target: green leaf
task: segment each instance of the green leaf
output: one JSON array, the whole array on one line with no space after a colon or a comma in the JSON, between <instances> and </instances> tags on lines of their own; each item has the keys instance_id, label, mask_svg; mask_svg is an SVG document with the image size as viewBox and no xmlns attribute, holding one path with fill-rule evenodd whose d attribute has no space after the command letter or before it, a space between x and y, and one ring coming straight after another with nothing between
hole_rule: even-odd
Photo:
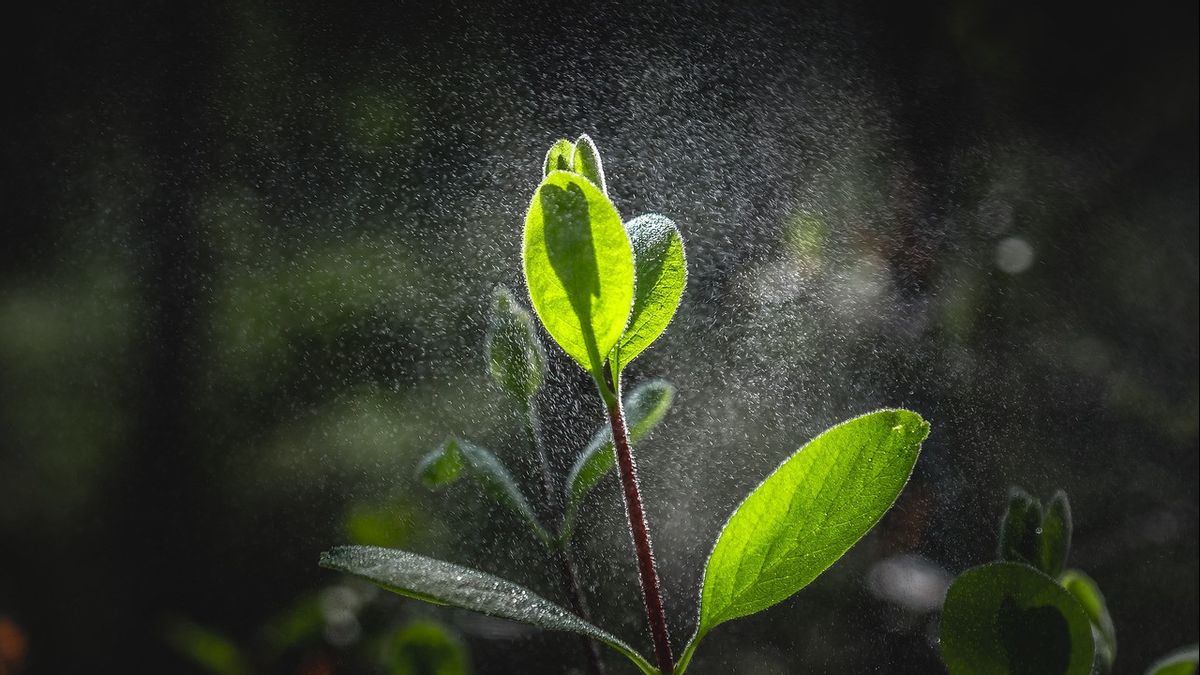
<instances>
[{"instance_id":1,"label":"green leaf","mask_svg":"<svg viewBox=\"0 0 1200 675\"><path fill-rule=\"evenodd\" d=\"M387 639L385 650L385 664L390 675L467 675L470 671L468 655L463 641L439 623L426 620L417 620L406 624Z\"/></svg>"},{"instance_id":2,"label":"green leaf","mask_svg":"<svg viewBox=\"0 0 1200 675\"><path fill-rule=\"evenodd\" d=\"M358 503L350 504L344 521L346 534L351 543L385 546L403 546L411 539L415 529L414 521L419 521L419 518L414 518L407 503Z\"/></svg>"},{"instance_id":3,"label":"green leaf","mask_svg":"<svg viewBox=\"0 0 1200 675\"><path fill-rule=\"evenodd\" d=\"M415 473L428 488L439 488L452 483L458 480L464 467L464 461L458 445L454 439L450 439L437 449L428 453L419 461Z\"/></svg>"},{"instance_id":4,"label":"green leaf","mask_svg":"<svg viewBox=\"0 0 1200 675\"><path fill-rule=\"evenodd\" d=\"M659 672L637 652L614 636L521 586L480 571L401 550L359 546L343 546L321 554L320 563L322 567L350 574L368 580L394 593L436 604L453 606L546 629L578 633L606 644L627 657L646 674L653 675Z\"/></svg>"},{"instance_id":5,"label":"green leaf","mask_svg":"<svg viewBox=\"0 0 1200 675\"><path fill-rule=\"evenodd\" d=\"M529 313L519 305L507 288L499 287L494 292L493 308L485 348L492 377L505 391L526 405L537 393L542 385L545 369L545 355Z\"/></svg>"},{"instance_id":6,"label":"green leaf","mask_svg":"<svg viewBox=\"0 0 1200 675\"><path fill-rule=\"evenodd\" d=\"M561 540L569 541L575 519L583 499L605 475L613 469L616 461L610 427L605 423L596 432L588 446L580 453L567 478L566 503ZM673 400L676 388L665 380L655 379L643 383L634 388L624 399L624 409L631 442L636 443L646 436L663 419Z\"/></svg>"},{"instance_id":7,"label":"green leaf","mask_svg":"<svg viewBox=\"0 0 1200 675\"><path fill-rule=\"evenodd\" d=\"M607 186L602 161L598 150L590 137L584 134L576 141L571 159L571 171L581 175L589 180L599 188L601 192L607 195Z\"/></svg>"},{"instance_id":8,"label":"green leaf","mask_svg":"<svg viewBox=\"0 0 1200 675\"><path fill-rule=\"evenodd\" d=\"M630 321L611 357L617 374L661 335L671 320L680 302L686 284L687 270L682 238L673 221L661 215L647 214L629 221L626 225L634 251L636 278L634 302Z\"/></svg>"},{"instance_id":9,"label":"green leaf","mask_svg":"<svg viewBox=\"0 0 1200 675\"><path fill-rule=\"evenodd\" d=\"M1146 675L1194 675L1200 671L1200 646L1192 645L1175 651L1157 661L1146 671Z\"/></svg>"},{"instance_id":10,"label":"green leaf","mask_svg":"<svg viewBox=\"0 0 1200 675\"><path fill-rule=\"evenodd\" d=\"M1081 571L1073 569L1065 572L1059 579L1060 584L1073 596L1088 616L1092 624L1098 655L1103 659L1107 669L1111 669L1116 656L1117 646L1115 628L1104 597L1095 581Z\"/></svg>"},{"instance_id":11,"label":"green leaf","mask_svg":"<svg viewBox=\"0 0 1200 675\"><path fill-rule=\"evenodd\" d=\"M1041 570L1051 577L1057 578L1063 573L1069 554L1072 535L1072 519L1069 501L1065 492L1059 489L1054 495L1042 519L1040 530L1040 547L1039 566Z\"/></svg>"},{"instance_id":12,"label":"green leaf","mask_svg":"<svg viewBox=\"0 0 1200 675\"><path fill-rule=\"evenodd\" d=\"M166 640L172 647L195 665L214 675L245 675L251 672L251 668L238 646L230 639L198 624L184 620L171 621L166 630Z\"/></svg>"},{"instance_id":13,"label":"green leaf","mask_svg":"<svg viewBox=\"0 0 1200 675\"><path fill-rule=\"evenodd\" d=\"M418 466L417 473L429 487L437 488L456 481L464 470L476 480L488 495L508 508L525 520L539 540L545 544L550 544L552 539L548 532L541 524L532 508L510 473L499 459L489 451L466 441L451 438L439 448L425 456Z\"/></svg>"},{"instance_id":14,"label":"green leaf","mask_svg":"<svg viewBox=\"0 0 1200 675\"><path fill-rule=\"evenodd\" d=\"M1010 491L1008 507L1001 523L998 556L1001 560L1024 563L1036 567L1040 567L1041 553L1040 533L1043 517L1041 505L1039 501L1018 487L1011 487Z\"/></svg>"},{"instance_id":15,"label":"green leaf","mask_svg":"<svg viewBox=\"0 0 1200 675\"><path fill-rule=\"evenodd\" d=\"M554 170L537 189L526 218L524 240L524 271L534 309L549 333L566 353L594 376L602 380L604 360L623 333L631 311L634 291L634 263L632 246L615 207L589 180L572 173Z\"/></svg>"},{"instance_id":16,"label":"green leaf","mask_svg":"<svg viewBox=\"0 0 1200 675\"><path fill-rule=\"evenodd\" d=\"M566 139L560 139L553 144L547 154L544 163L543 177L547 177L552 171L561 170L569 171L573 170L572 160L575 150L575 145Z\"/></svg>"},{"instance_id":17,"label":"green leaf","mask_svg":"<svg viewBox=\"0 0 1200 675\"><path fill-rule=\"evenodd\" d=\"M1010 562L998 562L971 569L959 576L948 590L941 619L940 638L942 655L951 675L1089 675L1093 664L1094 647L1091 625L1084 610L1066 590L1049 577L1031 566Z\"/></svg>"},{"instance_id":18,"label":"green leaf","mask_svg":"<svg viewBox=\"0 0 1200 675\"><path fill-rule=\"evenodd\" d=\"M273 616L260 628L259 635L269 658L274 659L281 657L285 652L298 646L302 643L320 635L325 625L325 615L317 592L308 592L296 598L281 612Z\"/></svg>"},{"instance_id":19,"label":"green leaf","mask_svg":"<svg viewBox=\"0 0 1200 675\"><path fill-rule=\"evenodd\" d=\"M686 667L699 641L716 626L724 622L761 611L795 594L829 567L874 526L897 499L910 475L930 425L914 412L892 409L870 413L830 428L792 455L744 500L725 525L707 562L702 590L699 622L694 636L684 652L680 667Z\"/></svg>"}]
</instances>

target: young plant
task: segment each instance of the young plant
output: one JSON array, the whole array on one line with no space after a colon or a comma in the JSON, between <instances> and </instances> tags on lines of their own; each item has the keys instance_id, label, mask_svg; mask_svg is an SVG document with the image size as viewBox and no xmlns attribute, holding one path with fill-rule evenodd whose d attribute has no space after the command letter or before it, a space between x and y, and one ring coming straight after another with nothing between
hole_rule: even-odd
<instances>
[{"instance_id":1,"label":"young plant","mask_svg":"<svg viewBox=\"0 0 1200 675\"><path fill-rule=\"evenodd\" d=\"M560 553L566 569L573 569L567 549L583 496L615 467L620 481L653 649L653 660L587 620L576 582L563 584L574 613L516 584L474 569L400 550L361 546L337 547L321 555L322 566L368 579L388 590L425 601L464 608L552 630L573 632L610 647L627 658L645 674L684 673L702 639L720 624L759 612L788 598L813 581L871 529L896 500L910 476L929 426L917 413L896 409L881 410L848 420L825 431L789 457L743 500L726 522L706 563L694 633L675 659L632 447L665 413L675 390L662 381L650 381L623 397L621 377L627 365L663 334L682 298L687 273L682 236L672 221L654 213L623 221L609 197L602 161L591 139L584 135L575 142L560 139L550 150L525 219L523 266L531 304L540 322L559 347L593 379L608 423L578 456L563 488L555 485L549 457L539 437L535 398L544 376L544 356L528 317L509 294L498 294L488 346L492 376L525 407L531 438L543 467L544 517L540 519L506 468L493 453L456 438L422 460L418 473L431 485L443 485L467 474L523 519L546 548Z\"/></svg>"},{"instance_id":2,"label":"young plant","mask_svg":"<svg viewBox=\"0 0 1200 675\"><path fill-rule=\"evenodd\" d=\"M1115 629L1104 598L1095 582L1080 570L1066 568L1073 528L1070 504L1064 491L1056 491L1047 507L1019 488L1013 488L999 529L998 561L968 570L953 582L947 593L941 621L941 650L951 674L1013 675L1034 674L1057 675L1081 675L1110 672L1117 653Z\"/></svg>"}]
</instances>

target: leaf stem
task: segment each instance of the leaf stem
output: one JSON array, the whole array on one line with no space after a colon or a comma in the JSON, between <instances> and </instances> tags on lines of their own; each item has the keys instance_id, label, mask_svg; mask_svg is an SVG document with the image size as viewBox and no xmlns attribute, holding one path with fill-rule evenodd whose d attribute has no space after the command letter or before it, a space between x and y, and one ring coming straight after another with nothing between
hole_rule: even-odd
<instances>
[{"instance_id":1,"label":"leaf stem","mask_svg":"<svg viewBox=\"0 0 1200 675\"><path fill-rule=\"evenodd\" d=\"M641 585L656 658L659 668L664 675L671 675L674 669L670 638L660 586L636 471L620 396L619 373L614 373L612 388L598 378L597 383L608 413L627 515L636 554Z\"/></svg>"},{"instance_id":2,"label":"leaf stem","mask_svg":"<svg viewBox=\"0 0 1200 675\"><path fill-rule=\"evenodd\" d=\"M561 531L561 523L555 525L554 518L560 519L563 511L562 502L555 487L548 454L543 439L540 419L535 395L526 401L526 418L529 434L539 456L542 472L545 504L552 517L547 521L554 532ZM569 550L569 540L559 535L552 538L548 548L560 568L560 583L573 611L586 621L591 622L590 610L582 591L575 565ZM606 675L598 644L595 640L580 635L581 645L588 659L588 670L591 675Z\"/></svg>"}]
</instances>

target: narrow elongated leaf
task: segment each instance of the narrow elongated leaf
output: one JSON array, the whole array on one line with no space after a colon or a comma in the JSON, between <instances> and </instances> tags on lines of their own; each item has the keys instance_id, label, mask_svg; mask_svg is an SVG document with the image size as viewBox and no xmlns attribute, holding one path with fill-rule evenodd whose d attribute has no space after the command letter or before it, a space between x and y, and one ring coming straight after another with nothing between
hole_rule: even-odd
<instances>
[{"instance_id":1,"label":"narrow elongated leaf","mask_svg":"<svg viewBox=\"0 0 1200 675\"><path fill-rule=\"evenodd\" d=\"M521 307L507 289L499 287L495 290L491 318L485 346L490 372L494 381L505 391L525 405L536 395L542 385L545 368L545 355L529 313Z\"/></svg>"},{"instance_id":2,"label":"narrow elongated leaf","mask_svg":"<svg viewBox=\"0 0 1200 675\"><path fill-rule=\"evenodd\" d=\"M1059 584L1031 566L1009 562L998 562L971 569L959 576L948 590L941 619L940 638L942 655L951 675L1089 675L1093 664L1094 646L1090 621L1079 603Z\"/></svg>"},{"instance_id":3,"label":"narrow elongated leaf","mask_svg":"<svg viewBox=\"0 0 1200 675\"><path fill-rule=\"evenodd\" d=\"M519 585L477 570L401 550L362 546L343 546L321 554L320 563L323 567L360 577L398 594L432 603L457 607L546 629L577 633L604 643L627 657L645 673L652 675L659 672L633 649L616 637Z\"/></svg>"},{"instance_id":4,"label":"narrow elongated leaf","mask_svg":"<svg viewBox=\"0 0 1200 675\"><path fill-rule=\"evenodd\" d=\"M1157 661L1146 671L1146 675L1195 675L1200 672L1200 647L1193 645L1175 651Z\"/></svg>"},{"instance_id":5,"label":"narrow elongated leaf","mask_svg":"<svg viewBox=\"0 0 1200 675\"><path fill-rule=\"evenodd\" d=\"M1042 571L1054 578L1059 577L1064 571L1070 550L1073 526L1069 501L1065 492L1059 489L1054 495L1042 519L1040 530L1040 549L1039 566Z\"/></svg>"},{"instance_id":6,"label":"narrow elongated leaf","mask_svg":"<svg viewBox=\"0 0 1200 675\"><path fill-rule=\"evenodd\" d=\"M579 137L574 146L574 151L571 158L571 170L585 177L597 186L607 196L607 186L602 162L599 152L591 138L586 134Z\"/></svg>"},{"instance_id":7,"label":"narrow elongated leaf","mask_svg":"<svg viewBox=\"0 0 1200 675\"><path fill-rule=\"evenodd\" d=\"M1011 487L1010 491L1008 507L1001 523L998 556L1001 560L1023 563L1040 568L1041 552L1040 531L1043 517L1042 507L1039 501L1018 487Z\"/></svg>"},{"instance_id":8,"label":"narrow elongated leaf","mask_svg":"<svg viewBox=\"0 0 1200 675\"><path fill-rule=\"evenodd\" d=\"M549 333L566 353L593 375L602 377L604 360L623 333L631 311L634 291L634 264L632 247L615 207L590 181L574 173L554 170L537 189L526 218L524 241L524 271L534 309Z\"/></svg>"},{"instance_id":9,"label":"narrow elongated leaf","mask_svg":"<svg viewBox=\"0 0 1200 675\"><path fill-rule=\"evenodd\" d=\"M575 150L575 145L566 139L560 139L553 144L549 150L544 162L543 173L544 177L548 176L552 171L561 170L569 171L573 170L572 161Z\"/></svg>"},{"instance_id":10,"label":"narrow elongated leaf","mask_svg":"<svg viewBox=\"0 0 1200 675\"><path fill-rule=\"evenodd\" d=\"M875 525L895 501L908 480L930 426L918 414L904 410L880 410L842 423L822 433L790 457L744 500L726 523L707 562L702 589L700 615L696 633L684 652L681 665L685 667L700 639L720 623L761 611L795 594L830 566Z\"/></svg>"},{"instance_id":11,"label":"narrow elongated leaf","mask_svg":"<svg viewBox=\"0 0 1200 675\"><path fill-rule=\"evenodd\" d=\"M629 323L611 357L618 373L661 335L671 320L680 302L686 283L686 262L682 238L674 223L666 217L648 213L625 223L634 250L636 279L634 302Z\"/></svg>"},{"instance_id":12,"label":"narrow elongated leaf","mask_svg":"<svg viewBox=\"0 0 1200 675\"><path fill-rule=\"evenodd\" d=\"M425 456L418 465L417 473L428 486L437 488L456 481L464 471L479 483L489 496L510 509L526 522L541 542L548 544L553 540L541 523L514 479L502 462L490 451L463 440L451 438L441 447Z\"/></svg>"},{"instance_id":13,"label":"narrow elongated leaf","mask_svg":"<svg viewBox=\"0 0 1200 675\"><path fill-rule=\"evenodd\" d=\"M1093 625L1097 653L1104 660L1106 667L1110 669L1115 659L1117 647L1115 628L1104 597L1095 581L1081 571L1072 569L1065 571L1058 581L1076 600L1085 611Z\"/></svg>"},{"instance_id":14,"label":"narrow elongated leaf","mask_svg":"<svg viewBox=\"0 0 1200 675\"><path fill-rule=\"evenodd\" d=\"M563 541L569 540L577 513L583 499L595 486L598 482L614 468L616 460L612 441L611 428L605 423L596 432L588 446L580 453L568 476L566 486L566 506L561 537ZM670 406L675 394L675 387L665 380L657 379L638 384L624 399L624 410L631 442L638 443L662 420Z\"/></svg>"}]
</instances>

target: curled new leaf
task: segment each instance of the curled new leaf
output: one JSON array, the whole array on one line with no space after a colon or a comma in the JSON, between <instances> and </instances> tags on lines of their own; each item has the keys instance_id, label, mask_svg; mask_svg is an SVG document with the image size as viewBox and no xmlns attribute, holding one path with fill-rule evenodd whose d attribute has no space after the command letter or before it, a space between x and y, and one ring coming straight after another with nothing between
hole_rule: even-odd
<instances>
[{"instance_id":1,"label":"curled new leaf","mask_svg":"<svg viewBox=\"0 0 1200 675\"><path fill-rule=\"evenodd\" d=\"M1069 501L1065 492L1059 489L1054 495L1042 518L1040 530L1040 547L1039 568L1049 576L1056 578L1063 573L1070 551L1073 525Z\"/></svg>"},{"instance_id":2,"label":"curled new leaf","mask_svg":"<svg viewBox=\"0 0 1200 675\"><path fill-rule=\"evenodd\" d=\"M456 481L464 470L479 484L490 497L507 507L522 518L530 527L539 540L548 545L553 540L541 523L514 479L500 460L492 452L468 442L453 438L424 457L417 467L417 475L430 487L439 487Z\"/></svg>"},{"instance_id":3,"label":"curled new leaf","mask_svg":"<svg viewBox=\"0 0 1200 675\"><path fill-rule=\"evenodd\" d=\"M940 627L941 652L951 675L1089 675L1093 664L1094 646L1091 625L1084 611L1071 595L1052 579L1031 566L1008 562L998 562L971 569L959 576L947 591Z\"/></svg>"},{"instance_id":4,"label":"curled new leaf","mask_svg":"<svg viewBox=\"0 0 1200 675\"><path fill-rule=\"evenodd\" d=\"M634 251L636 280L634 303L628 326L610 357L617 373L649 346L661 335L671 320L680 302L686 283L686 262L682 238L675 224L668 218L655 214L647 214L630 220L626 225Z\"/></svg>"},{"instance_id":5,"label":"curled new leaf","mask_svg":"<svg viewBox=\"0 0 1200 675\"><path fill-rule=\"evenodd\" d=\"M607 195L607 186L602 162L599 152L591 138L586 134L579 137L574 145L570 170L585 177L597 186L601 192Z\"/></svg>"},{"instance_id":6,"label":"curled new leaf","mask_svg":"<svg viewBox=\"0 0 1200 675\"><path fill-rule=\"evenodd\" d=\"M787 459L742 502L727 521L707 562L701 594L700 616L695 634L685 650L676 673L682 673L700 640L720 623L761 611L795 594L828 568L873 527L896 500L908 480L930 426L918 414L905 410L882 410L846 421L825 431Z\"/></svg>"},{"instance_id":7,"label":"curled new leaf","mask_svg":"<svg viewBox=\"0 0 1200 675\"><path fill-rule=\"evenodd\" d=\"M323 553L320 559L321 566L365 579L395 593L431 603L457 607L550 630L574 632L604 643L628 658L644 673L653 675L659 672L633 649L614 636L521 586L478 570L400 550L366 546L342 546Z\"/></svg>"},{"instance_id":8,"label":"curled new leaf","mask_svg":"<svg viewBox=\"0 0 1200 675\"><path fill-rule=\"evenodd\" d=\"M579 175L562 171L553 171L537 189L526 217L524 240L524 271L534 309L549 333L565 352L596 378L602 378L605 359L623 333L631 311L634 292L634 266L633 251L626 231L614 206L594 184Z\"/></svg>"},{"instance_id":9,"label":"curled new leaf","mask_svg":"<svg viewBox=\"0 0 1200 675\"><path fill-rule=\"evenodd\" d=\"M1072 526L1071 511L1066 494L1061 490L1056 492L1047 508L1043 510L1042 503L1018 487L1012 487L1010 491L1008 508L1002 520L999 540L998 557L1002 560L1027 564L1038 569L1056 579L1064 570L1071 546Z\"/></svg>"},{"instance_id":10,"label":"curled new leaf","mask_svg":"<svg viewBox=\"0 0 1200 675\"><path fill-rule=\"evenodd\" d=\"M567 478L566 501L562 532L560 538L564 541L569 540L576 516L583 499L607 473L613 469L616 463L610 425L604 424L599 428L586 448L580 453ZM636 443L645 437L664 417L672 402L675 392L675 387L665 380L657 379L638 384L624 399L624 410L631 442Z\"/></svg>"},{"instance_id":11,"label":"curled new leaf","mask_svg":"<svg viewBox=\"0 0 1200 675\"><path fill-rule=\"evenodd\" d=\"M545 370L545 355L528 312L520 306L508 290L502 287L495 289L492 313L485 349L492 377L505 391L527 405L541 387Z\"/></svg>"},{"instance_id":12,"label":"curled new leaf","mask_svg":"<svg viewBox=\"0 0 1200 675\"><path fill-rule=\"evenodd\" d=\"M1040 502L1020 488L1013 486L1010 490L1008 507L1001 523L998 557L1002 560L1024 563L1036 567L1040 567L1041 552L1040 533L1043 515Z\"/></svg>"},{"instance_id":13,"label":"curled new leaf","mask_svg":"<svg viewBox=\"0 0 1200 675\"><path fill-rule=\"evenodd\" d=\"M544 163L543 172L543 176L546 177L553 171L559 170L572 171L572 160L575 150L575 145L566 139L560 139L553 144L547 154Z\"/></svg>"}]
</instances>

